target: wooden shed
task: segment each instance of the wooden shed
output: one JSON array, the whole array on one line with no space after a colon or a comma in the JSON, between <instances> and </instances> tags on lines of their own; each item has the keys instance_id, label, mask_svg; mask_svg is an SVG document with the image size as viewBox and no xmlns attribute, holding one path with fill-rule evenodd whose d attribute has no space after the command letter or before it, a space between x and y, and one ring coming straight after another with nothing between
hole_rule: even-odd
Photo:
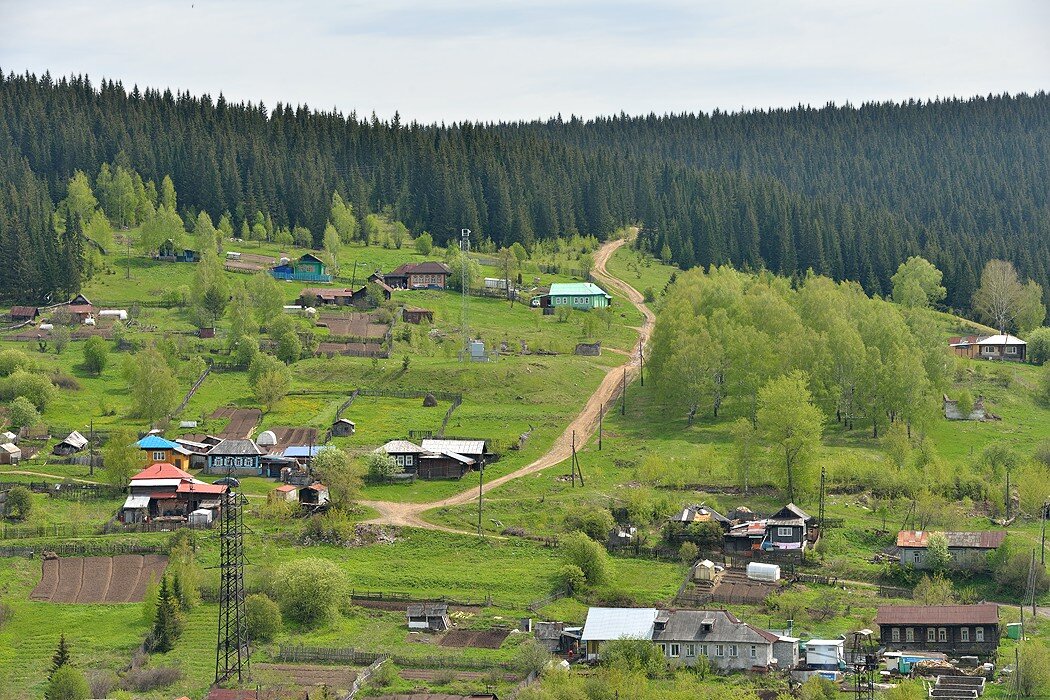
<instances>
[{"instance_id":1,"label":"wooden shed","mask_svg":"<svg viewBox=\"0 0 1050 700\"><path fill-rule=\"evenodd\" d=\"M348 437L354 435L356 428L356 424L351 420L344 418L340 418L333 423L331 428L333 436L342 437Z\"/></svg>"}]
</instances>

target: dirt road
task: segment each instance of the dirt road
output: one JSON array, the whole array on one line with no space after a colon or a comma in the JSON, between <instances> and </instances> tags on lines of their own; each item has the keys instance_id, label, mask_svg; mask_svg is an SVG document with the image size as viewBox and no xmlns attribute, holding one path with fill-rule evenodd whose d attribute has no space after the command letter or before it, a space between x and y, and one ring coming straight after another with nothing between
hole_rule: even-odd
<instances>
[{"instance_id":1,"label":"dirt road","mask_svg":"<svg viewBox=\"0 0 1050 700\"><path fill-rule=\"evenodd\" d=\"M593 273L596 278L624 293L643 315L644 320L639 332L639 339L629 359L623 364L609 371L598 388L590 397L582 410L547 452L534 461L512 472L485 483L482 490L486 493L510 481L558 464L571 456L572 435L575 430L579 444L585 443L595 432L601 407L618 397L625 369L630 381L638 374L638 348L648 341L656 318L645 304L643 296L626 282L611 275L606 268L607 261L616 250L626 243L626 238L605 243L595 254ZM469 489L450 497L429 503L404 503L380 501L360 501L380 514L369 523L414 527L465 534L471 533L427 522L422 517L422 513L435 508L465 505L477 500L477 489Z\"/></svg>"}]
</instances>

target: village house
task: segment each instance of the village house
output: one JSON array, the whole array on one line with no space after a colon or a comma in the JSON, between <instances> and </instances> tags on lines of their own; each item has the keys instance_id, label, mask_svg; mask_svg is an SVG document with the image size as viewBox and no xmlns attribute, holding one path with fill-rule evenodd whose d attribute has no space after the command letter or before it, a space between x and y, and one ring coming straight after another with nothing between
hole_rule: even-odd
<instances>
[{"instance_id":1,"label":"village house","mask_svg":"<svg viewBox=\"0 0 1050 700\"><path fill-rule=\"evenodd\" d=\"M540 621L532 624L532 629L534 637L547 651L553 654L568 654L575 651L579 645L581 627L569 627L565 622L552 622Z\"/></svg>"},{"instance_id":2,"label":"village house","mask_svg":"<svg viewBox=\"0 0 1050 700\"><path fill-rule=\"evenodd\" d=\"M620 639L633 639L652 640L657 616L660 612L654 608L614 608L590 607L588 612L581 637L587 659L594 660L600 658L600 650L603 643Z\"/></svg>"},{"instance_id":3,"label":"village house","mask_svg":"<svg viewBox=\"0 0 1050 700\"><path fill-rule=\"evenodd\" d=\"M167 518L182 519L199 509L217 510L220 505L220 499L227 490L227 486L219 484L209 484L196 479L185 471L167 463L155 463L133 476L129 484L129 494L121 510L120 519L126 523L147 522L157 518Z\"/></svg>"},{"instance_id":4,"label":"village house","mask_svg":"<svg viewBox=\"0 0 1050 700\"><path fill-rule=\"evenodd\" d=\"M447 287L451 271L448 266L440 262L427 261L422 263L407 263L400 266L389 273L382 275L382 281L391 288L412 289L443 289Z\"/></svg>"},{"instance_id":5,"label":"village house","mask_svg":"<svg viewBox=\"0 0 1050 700\"><path fill-rule=\"evenodd\" d=\"M406 474L412 474L421 479L452 478L461 478L475 465L475 458L455 451L451 447L460 447L474 452L478 450L483 454L484 450L484 441L429 440L423 440L423 445L418 445L406 440L398 440L390 441L376 450L390 455Z\"/></svg>"},{"instance_id":6,"label":"village house","mask_svg":"<svg viewBox=\"0 0 1050 700\"><path fill-rule=\"evenodd\" d=\"M82 434L77 431L73 431L65 438L54 446L53 453L58 456L70 456L83 450L88 444L88 440Z\"/></svg>"},{"instance_id":7,"label":"village house","mask_svg":"<svg viewBox=\"0 0 1050 700\"><path fill-rule=\"evenodd\" d=\"M673 522L683 523L687 524L701 522L715 522L724 530L728 530L731 524L730 520L705 504L686 506L669 520Z\"/></svg>"},{"instance_id":8,"label":"village house","mask_svg":"<svg viewBox=\"0 0 1050 700\"><path fill-rule=\"evenodd\" d=\"M354 295L354 290L347 288L340 289L328 288L304 288L300 293L298 300L301 307L317 307L326 305L347 306L352 304Z\"/></svg>"},{"instance_id":9,"label":"village house","mask_svg":"<svg viewBox=\"0 0 1050 700\"><path fill-rule=\"evenodd\" d=\"M344 418L340 418L333 422L331 429L332 436L337 437L348 437L353 436L356 430L356 424L351 420Z\"/></svg>"},{"instance_id":10,"label":"village house","mask_svg":"<svg viewBox=\"0 0 1050 700\"><path fill-rule=\"evenodd\" d=\"M9 313L12 322L25 322L34 321L39 317L40 313L38 307L28 306L13 306Z\"/></svg>"},{"instance_id":11,"label":"village house","mask_svg":"<svg viewBox=\"0 0 1050 700\"><path fill-rule=\"evenodd\" d=\"M402 307L401 316L404 322L418 325L424 322L433 323L433 311L416 307Z\"/></svg>"},{"instance_id":12,"label":"village house","mask_svg":"<svg viewBox=\"0 0 1050 700\"><path fill-rule=\"evenodd\" d=\"M778 636L741 621L729 612L723 610L703 611L688 611L660 612L654 622L653 640L668 659L694 667L699 657L706 657L713 668L720 671L747 670L757 667L767 668L775 664L773 645L779 640Z\"/></svg>"},{"instance_id":13,"label":"village house","mask_svg":"<svg viewBox=\"0 0 1050 700\"><path fill-rule=\"evenodd\" d=\"M995 655L999 641L999 625L998 606L992 602L974 605L911 606L879 606L874 623L879 627L879 643L888 650L912 650L941 652L951 655L973 655L986 658Z\"/></svg>"},{"instance_id":14,"label":"village house","mask_svg":"<svg viewBox=\"0 0 1050 700\"><path fill-rule=\"evenodd\" d=\"M17 445L11 442L0 443L0 464L6 464L10 465L20 463L22 456L22 451Z\"/></svg>"},{"instance_id":15,"label":"village house","mask_svg":"<svg viewBox=\"0 0 1050 700\"><path fill-rule=\"evenodd\" d=\"M407 623L410 630L438 632L443 632L451 628L451 623L448 613L448 605L441 603L422 603L418 604L408 604L406 611Z\"/></svg>"},{"instance_id":16,"label":"village house","mask_svg":"<svg viewBox=\"0 0 1050 700\"><path fill-rule=\"evenodd\" d=\"M215 445L206 455L207 459L205 469L208 474L225 474L262 476L261 456L263 452L253 440L227 438Z\"/></svg>"},{"instance_id":17,"label":"village house","mask_svg":"<svg viewBox=\"0 0 1050 700\"><path fill-rule=\"evenodd\" d=\"M1010 334L998 334L990 336L966 336L949 338L948 344L954 355L971 359L1001 360L1022 362L1026 361L1026 342Z\"/></svg>"},{"instance_id":18,"label":"village house","mask_svg":"<svg viewBox=\"0 0 1050 700\"><path fill-rule=\"evenodd\" d=\"M611 303L611 296L595 284L588 282L582 283L555 283L551 285L549 293L540 297L539 306L552 308L567 307L579 310L585 310L608 307Z\"/></svg>"},{"instance_id":19,"label":"village house","mask_svg":"<svg viewBox=\"0 0 1050 700\"><path fill-rule=\"evenodd\" d=\"M160 462L169 463L183 470L188 469L192 466L190 462L191 451L184 446L155 434L149 434L135 444L146 456L146 463L151 464Z\"/></svg>"},{"instance_id":20,"label":"village house","mask_svg":"<svg viewBox=\"0 0 1050 700\"><path fill-rule=\"evenodd\" d=\"M951 557L949 566L953 568L976 571L989 569L988 555L1000 547L1005 539L1006 532L1001 530L972 532L943 532L948 544L948 551ZM929 568L926 555L930 536L935 533L927 531L899 531L897 538L897 544L901 565L909 565L920 570Z\"/></svg>"},{"instance_id":21,"label":"village house","mask_svg":"<svg viewBox=\"0 0 1050 700\"><path fill-rule=\"evenodd\" d=\"M762 550L767 551L802 551L808 546L815 532L809 529L813 518L791 502L767 518L744 520L733 519L723 539L723 550L728 553Z\"/></svg>"},{"instance_id":22,"label":"village house","mask_svg":"<svg viewBox=\"0 0 1050 700\"><path fill-rule=\"evenodd\" d=\"M321 450L323 446L315 445L294 445L286 447L280 455L287 460L293 460L300 465L308 465L312 459L316 457Z\"/></svg>"},{"instance_id":23,"label":"village house","mask_svg":"<svg viewBox=\"0 0 1050 700\"><path fill-rule=\"evenodd\" d=\"M180 247L176 247L173 240L169 238L160 245L156 257L157 260L169 262L183 262L192 263L199 262L200 257L197 251L191 249Z\"/></svg>"},{"instance_id":24,"label":"village house","mask_svg":"<svg viewBox=\"0 0 1050 700\"><path fill-rule=\"evenodd\" d=\"M273 267L270 272L273 277L279 280L290 280L312 282L322 282L327 283L332 281L332 277L328 272L325 264L319 257L307 252L295 261L283 262Z\"/></svg>"}]
</instances>

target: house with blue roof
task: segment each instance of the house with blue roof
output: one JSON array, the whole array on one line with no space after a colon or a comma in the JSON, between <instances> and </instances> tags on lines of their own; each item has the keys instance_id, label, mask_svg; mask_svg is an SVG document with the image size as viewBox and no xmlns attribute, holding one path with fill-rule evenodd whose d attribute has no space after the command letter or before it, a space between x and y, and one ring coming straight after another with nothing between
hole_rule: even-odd
<instances>
[{"instance_id":1,"label":"house with blue roof","mask_svg":"<svg viewBox=\"0 0 1050 700\"><path fill-rule=\"evenodd\" d=\"M190 468L190 456L192 452L184 446L156 434L148 434L135 444L146 455L146 466L159 463L171 464L180 469L185 470Z\"/></svg>"},{"instance_id":2,"label":"house with blue roof","mask_svg":"<svg viewBox=\"0 0 1050 700\"><path fill-rule=\"evenodd\" d=\"M551 285L549 293L540 298L540 306L553 308L566 307L581 310L587 310L608 307L611 303L611 296L595 284L588 282L582 283L555 283Z\"/></svg>"},{"instance_id":3,"label":"house with blue roof","mask_svg":"<svg viewBox=\"0 0 1050 700\"><path fill-rule=\"evenodd\" d=\"M292 459L304 465L318 455L323 446L313 445L292 445L284 449L280 456L286 459Z\"/></svg>"}]
</instances>

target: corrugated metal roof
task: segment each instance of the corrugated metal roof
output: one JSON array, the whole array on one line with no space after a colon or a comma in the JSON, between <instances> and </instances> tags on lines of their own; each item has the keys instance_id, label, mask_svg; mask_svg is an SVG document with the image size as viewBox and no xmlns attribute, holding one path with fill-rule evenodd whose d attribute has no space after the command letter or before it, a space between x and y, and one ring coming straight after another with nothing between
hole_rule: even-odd
<instances>
[{"instance_id":1,"label":"corrugated metal roof","mask_svg":"<svg viewBox=\"0 0 1050 700\"><path fill-rule=\"evenodd\" d=\"M998 607L993 602L974 605L914 606L879 606L874 623L880 625L911 624L999 624Z\"/></svg>"},{"instance_id":2,"label":"corrugated metal roof","mask_svg":"<svg viewBox=\"0 0 1050 700\"><path fill-rule=\"evenodd\" d=\"M425 451L447 453L445 454L454 453L458 455L480 455L484 454L485 444L485 440L453 440L429 438L421 441L421 446Z\"/></svg>"},{"instance_id":3,"label":"corrugated metal roof","mask_svg":"<svg viewBox=\"0 0 1050 700\"><path fill-rule=\"evenodd\" d=\"M1009 334L998 334L979 340L976 345L1026 345L1027 342Z\"/></svg>"},{"instance_id":4,"label":"corrugated metal roof","mask_svg":"<svg viewBox=\"0 0 1050 700\"><path fill-rule=\"evenodd\" d=\"M670 613L664 629L655 632L653 639L659 641L698 641L752 643L772 643L777 637L771 633L759 630L741 621L726 611L719 610L711 611L694 611L678 611Z\"/></svg>"},{"instance_id":5,"label":"corrugated metal roof","mask_svg":"<svg viewBox=\"0 0 1050 700\"><path fill-rule=\"evenodd\" d=\"M377 450L386 452L388 454L408 454L421 453L425 451L422 447L406 440L391 440L386 443Z\"/></svg>"},{"instance_id":6,"label":"corrugated metal roof","mask_svg":"<svg viewBox=\"0 0 1050 700\"><path fill-rule=\"evenodd\" d=\"M235 439L229 438L223 440L212 448L208 454L213 455L260 455L264 452L252 440L246 439Z\"/></svg>"},{"instance_id":7,"label":"corrugated metal roof","mask_svg":"<svg viewBox=\"0 0 1050 700\"><path fill-rule=\"evenodd\" d=\"M290 458L305 457L316 457L322 448L321 446L298 445L296 446L289 446L282 452L282 456Z\"/></svg>"},{"instance_id":8,"label":"corrugated metal roof","mask_svg":"<svg viewBox=\"0 0 1050 700\"><path fill-rule=\"evenodd\" d=\"M593 607L589 608L581 639L585 641L605 641L623 638L644 639L652 639L654 622L658 613L655 608L607 608Z\"/></svg>"},{"instance_id":9,"label":"corrugated metal roof","mask_svg":"<svg viewBox=\"0 0 1050 700\"><path fill-rule=\"evenodd\" d=\"M163 462L153 464L131 477L131 481L152 480L194 480L193 476L185 471L169 463Z\"/></svg>"},{"instance_id":10,"label":"corrugated metal roof","mask_svg":"<svg viewBox=\"0 0 1050 700\"><path fill-rule=\"evenodd\" d=\"M551 283L549 296L588 296L601 295L611 299L611 296L595 284L588 282L582 283Z\"/></svg>"},{"instance_id":11,"label":"corrugated metal roof","mask_svg":"<svg viewBox=\"0 0 1050 700\"><path fill-rule=\"evenodd\" d=\"M151 498L148 496L136 496L128 496L123 506L123 509L137 509L148 508Z\"/></svg>"},{"instance_id":12,"label":"corrugated metal roof","mask_svg":"<svg viewBox=\"0 0 1050 700\"><path fill-rule=\"evenodd\" d=\"M84 447L88 444L88 440L81 434L77 431L73 431L61 442L79 449Z\"/></svg>"},{"instance_id":13,"label":"corrugated metal roof","mask_svg":"<svg viewBox=\"0 0 1050 700\"><path fill-rule=\"evenodd\" d=\"M964 532L944 532L949 548L995 549L1002 545L1006 535L1005 531L996 530L988 531ZM928 531L906 531L898 532L897 546L905 548L924 548L928 547L929 536L936 533Z\"/></svg>"}]
</instances>

